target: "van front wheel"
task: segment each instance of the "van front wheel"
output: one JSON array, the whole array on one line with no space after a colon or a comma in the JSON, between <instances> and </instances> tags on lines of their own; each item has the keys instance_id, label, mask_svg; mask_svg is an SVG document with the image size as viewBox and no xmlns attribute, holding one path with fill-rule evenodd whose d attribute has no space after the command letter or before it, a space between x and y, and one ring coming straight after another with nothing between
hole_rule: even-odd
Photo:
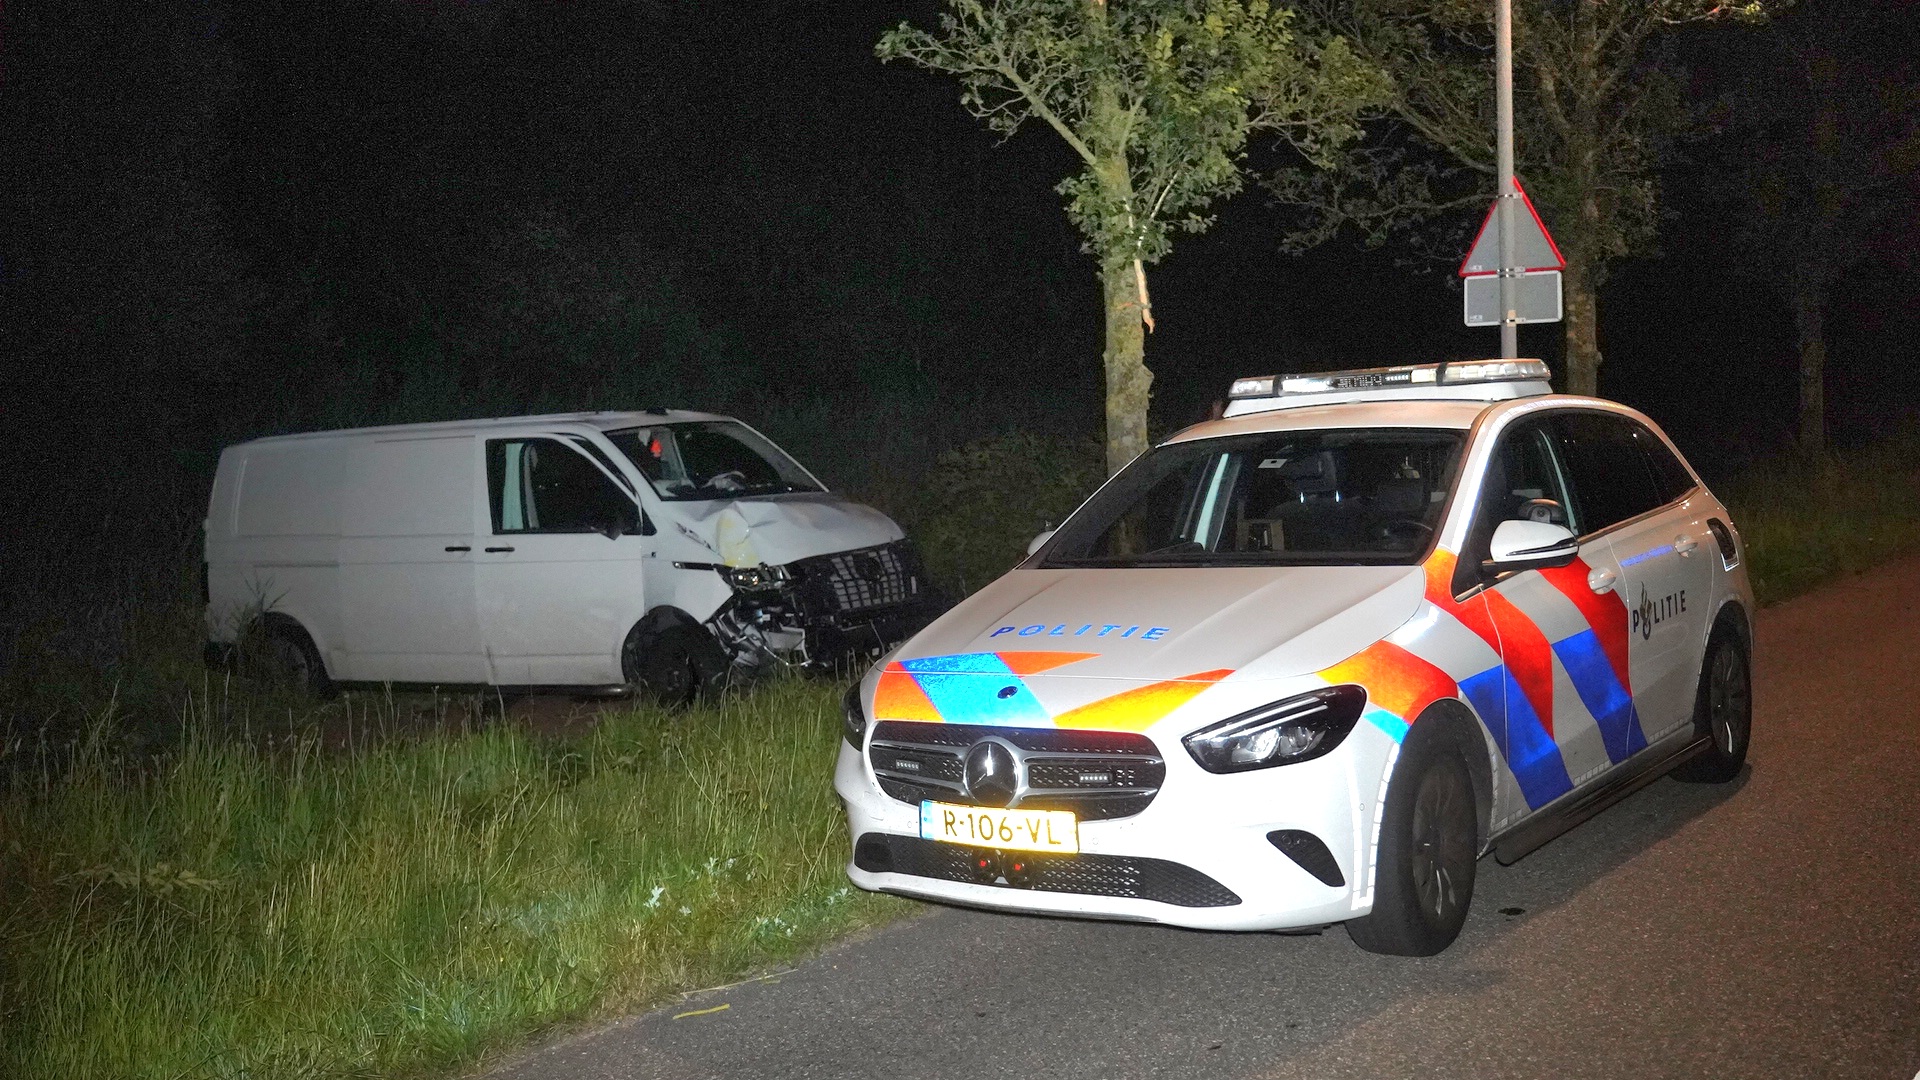
<instances>
[{"instance_id":1,"label":"van front wheel","mask_svg":"<svg viewBox=\"0 0 1920 1080\"><path fill-rule=\"evenodd\" d=\"M701 663L705 632L696 626L677 624L650 628L638 627L629 635L623 649L622 664L624 677L640 696L666 708L681 708L692 702L704 683Z\"/></svg>"}]
</instances>

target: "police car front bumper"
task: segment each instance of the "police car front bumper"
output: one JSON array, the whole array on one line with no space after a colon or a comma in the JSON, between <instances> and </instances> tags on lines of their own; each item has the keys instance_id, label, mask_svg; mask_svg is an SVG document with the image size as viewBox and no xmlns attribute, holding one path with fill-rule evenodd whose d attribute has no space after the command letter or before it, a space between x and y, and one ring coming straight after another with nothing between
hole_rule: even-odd
<instances>
[{"instance_id":1,"label":"police car front bumper","mask_svg":"<svg viewBox=\"0 0 1920 1080\"><path fill-rule=\"evenodd\" d=\"M836 790L846 805L853 844L848 876L860 888L976 907L1044 914L1150 922L1201 929L1272 930L1322 926L1364 914L1371 908L1374 817L1382 778L1398 745L1377 729L1361 723L1333 754L1294 765L1229 775L1207 774L1177 745L1161 747L1168 774L1154 801L1138 815L1111 820L1082 820L1078 826L1079 855L1049 855L966 847L920 838L920 806L893 798L880 788L860 753L842 742L836 770ZM1300 860L1282 849L1300 852L1299 833L1316 839L1325 852L1306 844L1308 857Z\"/></svg>"}]
</instances>

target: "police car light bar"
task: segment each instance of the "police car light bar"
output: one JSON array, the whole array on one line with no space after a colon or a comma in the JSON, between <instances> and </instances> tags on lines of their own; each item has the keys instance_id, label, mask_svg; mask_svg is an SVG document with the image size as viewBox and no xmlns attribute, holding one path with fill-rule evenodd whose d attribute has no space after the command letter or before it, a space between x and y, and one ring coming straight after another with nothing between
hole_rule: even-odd
<instances>
[{"instance_id":1,"label":"police car light bar","mask_svg":"<svg viewBox=\"0 0 1920 1080\"><path fill-rule=\"evenodd\" d=\"M1238 400L1422 386L1445 386L1513 382L1545 382L1551 373L1543 360L1496 360L1395 366L1314 374L1278 375L1242 378L1234 381L1230 389L1230 399Z\"/></svg>"}]
</instances>

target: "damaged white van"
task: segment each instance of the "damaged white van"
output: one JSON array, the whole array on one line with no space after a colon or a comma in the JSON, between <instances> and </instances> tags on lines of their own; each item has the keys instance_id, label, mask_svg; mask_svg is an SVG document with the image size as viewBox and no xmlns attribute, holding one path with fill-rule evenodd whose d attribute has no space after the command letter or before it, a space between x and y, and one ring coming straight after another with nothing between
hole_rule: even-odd
<instances>
[{"instance_id":1,"label":"damaged white van","mask_svg":"<svg viewBox=\"0 0 1920 1080\"><path fill-rule=\"evenodd\" d=\"M1180 432L1126 466L1016 568L945 614L872 669L849 694L835 784L850 817L850 879L860 887L989 908L1245 931L1345 924L1356 943L1378 952L1425 955L1444 949L1464 925L1480 854L1511 861L1661 774L1717 783L1740 773L1750 739L1751 592L1733 519L1648 418L1610 401L1552 394L1538 360L1445 364L1240 380L1225 418Z\"/></svg>"},{"instance_id":2,"label":"damaged white van","mask_svg":"<svg viewBox=\"0 0 1920 1080\"><path fill-rule=\"evenodd\" d=\"M259 642L267 662L312 691L346 683L565 688L578 691L635 688L674 704L733 674L783 665L822 670L883 651L924 624L937 609L933 591L900 528L884 514L836 495L770 440L739 420L695 411L588 413L395 426L264 438L230 447L221 455L205 524L205 598L210 660L229 657L239 641Z\"/></svg>"}]
</instances>

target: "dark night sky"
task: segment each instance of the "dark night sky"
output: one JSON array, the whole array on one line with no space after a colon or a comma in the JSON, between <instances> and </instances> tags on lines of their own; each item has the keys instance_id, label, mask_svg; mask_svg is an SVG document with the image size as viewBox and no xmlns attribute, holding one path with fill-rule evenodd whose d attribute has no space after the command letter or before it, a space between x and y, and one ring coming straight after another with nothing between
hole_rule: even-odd
<instances>
[{"instance_id":1,"label":"dark night sky","mask_svg":"<svg viewBox=\"0 0 1920 1080\"><path fill-rule=\"evenodd\" d=\"M421 379L445 378L442 411L554 396L585 376L553 360L567 348L474 354L467 326L498 327L514 296L565 306L571 282L648 299L646 333L588 351L592 364L661 373L668 401L644 401L638 375L606 407L660 404L733 409L791 439L837 430L838 447L791 446L802 458L859 481L862 430L924 428L923 455L979 432L1016 425L1091 433L1099 422L1099 316L1093 272L1051 189L1072 164L1049 131L1031 130L1001 144L962 110L950 80L872 58L873 41L903 17L930 24L933 3L862 4L775 0L713 4L579 2L67 3L0 8L5 64L0 96L0 347L27 360L7 376L8 420L34 474L86 499L109 499L165 447L189 503L214 446L254 433L354 416L341 397L419 409ZM1493 350L1496 334L1463 328L1449 266L1409 271L1396 254L1337 242L1300 258L1280 254L1273 210L1254 189L1226 205L1210 234L1182 239L1154 274L1156 425L1195 420L1235 374L1425 360ZM1728 213L1710 198L1720 180L1709 162L1671 169L1662 258L1621 262L1602 297L1603 390L1665 421L1710 476L1789 438L1795 391L1791 321L1777 297L1729 266ZM1876 256L1848 279L1833 310L1830 394L1836 439L1849 443L1886 431L1920 411L1914 268ZM1698 89L1732 77L1738 51L1692 44ZM1559 359L1559 327L1527 327L1521 351ZM64 465L41 432L66 431L88 468ZM1908 218L1880 246L1897 252L1918 231ZM503 301L502 282L537 282Z\"/></svg>"}]
</instances>

